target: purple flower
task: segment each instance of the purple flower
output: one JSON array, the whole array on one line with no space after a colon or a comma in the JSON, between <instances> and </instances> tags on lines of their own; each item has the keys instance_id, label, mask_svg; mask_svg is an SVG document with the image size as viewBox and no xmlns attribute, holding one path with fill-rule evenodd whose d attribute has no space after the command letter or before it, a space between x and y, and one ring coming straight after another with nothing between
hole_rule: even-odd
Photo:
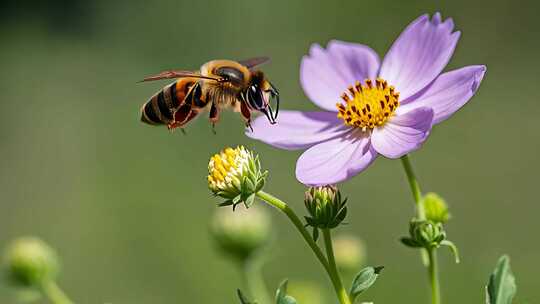
<instances>
[{"instance_id":1,"label":"purple flower","mask_svg":"<svg viewBox=\"0 0 540 304\"><path fill-rule=\"evenodd\" d=\"M316 44L312 45L309 54L302 59L300 77L305 94L324 111L315 112L281 111L278 125L269 128L264 118L255 119L252 132L247 132L248 136L282 149L307 149L298 160L296 170L297 179L307 185L323 185L341 182L357 174L368 167L379 154L389 158L398 158L420 148L430 133L432 126L445 120L465 104L475 93L486 71L483 65L469 66L441 74L453 53L460 35L459 31L453 32L454 24L450 18L443 21L437 12L430 21L427 14L416 19L405 29L394 43L381 63L377 54L370 48L364 45L332 40L325 49Z\"/></svg>"}]
</instances>

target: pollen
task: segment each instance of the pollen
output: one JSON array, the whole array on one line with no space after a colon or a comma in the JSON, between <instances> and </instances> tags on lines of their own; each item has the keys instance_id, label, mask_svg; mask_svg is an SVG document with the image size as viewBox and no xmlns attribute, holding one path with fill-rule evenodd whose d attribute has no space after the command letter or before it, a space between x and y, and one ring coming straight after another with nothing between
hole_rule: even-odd
<instances>
[{"instance_id":1,"label":"pollen","mask_svg":"<svg viewBox=\"0 0 540 304\"><path fill-rule=\"evenodd\" d=\"M243 174L247 169L250 157L250 154L242 145L235 148L226 148L219 153L211 157L208 167L209 173L207 178L209 187L214 192L224 191L229 192L239 188Z\"/></svg>"},{"instance_id":2,"label":"pollen","mask_svg":"<svg viewBox=\"0 0 540 304\"><path fill-rule=\"evenodd\" d=\"M340 95L344 102L336 104L338 111L338 117L342 119L346 125L359 128L365 131L382 125L392 116L399 105L399 93L383 79L377 78L374 84L371 79L366 79L363 84L357 81L354 86L350 86L347 91Z\"/></svg>"}]
</instances>

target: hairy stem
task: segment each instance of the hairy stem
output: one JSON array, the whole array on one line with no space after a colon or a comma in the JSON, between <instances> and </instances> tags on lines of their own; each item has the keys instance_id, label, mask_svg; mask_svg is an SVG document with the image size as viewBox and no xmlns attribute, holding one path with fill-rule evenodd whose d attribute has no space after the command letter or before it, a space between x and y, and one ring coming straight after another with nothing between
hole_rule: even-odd
<instances>
[{"instance_id":1,"label":"hairy stem","mask_svg":"<svg viewBox=\"0 0 540 304\"><path fill-rule=\"evenodd\" d=\"M290 220L300 233L309 246L312 250L319 261L327 273L333 284L339 299L341 291L339 288L339 285L336 281L331 268L324 254L319 247L315 242L307 230L302 222L292 209L284 202L268 193L262 191L257 192L257 197L276 208L283 212ZM343 302L340 297L341 304L350 304L350 302Z\"/></svg>"}]
</instances>

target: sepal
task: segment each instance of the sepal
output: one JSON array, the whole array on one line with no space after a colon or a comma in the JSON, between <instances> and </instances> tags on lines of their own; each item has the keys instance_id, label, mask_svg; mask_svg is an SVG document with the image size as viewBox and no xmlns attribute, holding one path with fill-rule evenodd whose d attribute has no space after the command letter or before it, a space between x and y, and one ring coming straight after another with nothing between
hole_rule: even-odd
<instances>
[{"instance_id":1,"label":"sepal","mask_svg":"<svg viewBox=\"0 0 540 304\"><path fill-rule=\"evenodd\" d=\"M460 263L460 258L458 249L456 245L452 242L448 240L444 240L439 244L442 246L448 246L454 256L456 265L457 264Z\"/></svg>"}]
</instances>

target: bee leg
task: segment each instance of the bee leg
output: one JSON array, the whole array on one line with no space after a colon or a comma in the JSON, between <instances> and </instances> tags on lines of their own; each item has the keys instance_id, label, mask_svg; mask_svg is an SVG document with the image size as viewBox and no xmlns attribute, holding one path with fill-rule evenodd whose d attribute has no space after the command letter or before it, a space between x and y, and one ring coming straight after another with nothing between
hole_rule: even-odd
<instances>
[{"instance_id":1,"label":"bee leg","mask_svg":"<svg viewBox=\"0 0 540 304\"><path fill-rule=\"evenodd\" d=\"M253 129L251 125L251 113L249 109L245 103L243 101L240 105L240 112L246 123L246 127L249 127L252 132L253 132Z\"/></svg>"},{"instance_id":2,"label":"bee leg","mask_svg":"<svg viewBox=\"0 0 540 304\"><path fill-rule=\"evenodd\" d=\"M170 130L176 129L177 128L181 128L182 133L185 133L184 126L189 122L196 117L198 113L197 111L192 109L191 107L192 106L187 104L182 106L175 112L174 117L174 121L170 122L167 126Z\"/></svg>"},{"instance_id":3,"label":"bee leg","mask_svg":"<svg viewBox=\"0 0 540 304\"><path fill-rule=\"evenodd\" d=\"M210 111L209 118L211 122L212 126L212 130L214 134L216 134L215 127L215 125L219 119L219 110L215 103L212 103Z\"/></svg>"},{"instance_id":4,"label":"bee leg","mask_svg":"<svg viewBox=\"0 0 540 304\"><path fill-rule=\"evenodd\" d=\"M180 132L181 131L183 135L187 135L187 133L184 128L180 128Z\"/></svg>"}]
</instances>

